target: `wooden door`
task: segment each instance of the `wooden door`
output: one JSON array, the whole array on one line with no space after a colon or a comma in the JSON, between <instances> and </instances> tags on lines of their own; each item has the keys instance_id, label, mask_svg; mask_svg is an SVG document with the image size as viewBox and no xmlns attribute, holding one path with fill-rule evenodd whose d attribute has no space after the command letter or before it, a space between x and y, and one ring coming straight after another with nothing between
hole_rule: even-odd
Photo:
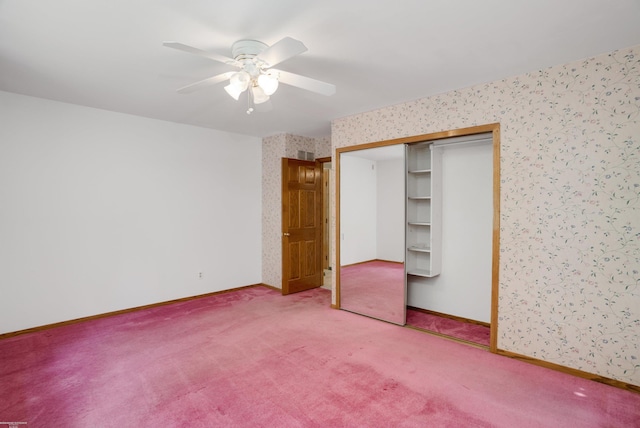
<instances>
[{"instance_id":1,"label":"wooden door","mask_svg":"<svg viewBox=\"0 0 640 428\"><path fill-rule=\"evenodd\" d=\"M282 277L282 294L290 294L322 286L322 265L321 261L322 245L322 207L321 172L320 165L315 162L283 158L282 163L282 257L283 262Z\"/></svg>"},{"instance_id":2,"label":"wooden door","mask_svg":"<svg viewBox=\"0 0 640 428\"><path fill-rule=\"evenodd\" d=\"M322 268L323 272L330 268L330 224L329 226L331 212L329 203L330 199L330 170L325 167L325 163L320 159L320 166L322 169L322 258Z\"/></svg>"}]
</instances>

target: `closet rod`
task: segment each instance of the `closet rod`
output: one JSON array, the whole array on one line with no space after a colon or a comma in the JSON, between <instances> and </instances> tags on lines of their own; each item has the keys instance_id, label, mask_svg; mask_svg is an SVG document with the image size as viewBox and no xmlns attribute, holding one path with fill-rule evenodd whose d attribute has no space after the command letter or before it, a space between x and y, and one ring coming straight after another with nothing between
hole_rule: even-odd
<instances>
[{"instance_id":1,"label":"closet rod","mask_svg":"<svg viewBox=\"0 0 640 428\"><path fill-rule=\"evenodd\" d=\"M488 137L490 138L485 138L473 140L455 142L445 143L446 142L440 143L433 142L431 145L432 148L438 148L440 147L462 145L471 144L492 143L493 141L492 137Z\"/></svg>"},{"instance_id":2,"label":"closet rod","mask_svg":"<svg viewBox=\"0 0 640 428\"><path fill-rule=\"evenodd\" d=\"M435 142L431 144L431 148L434 149L440 147L445 147L458 146L464 144L476 144L489 143L493 143L493 137L488 137L490 138L481 138L476 140L462 141L453 141L450 143L435 143Z\"/></svg>"}]
</instances>

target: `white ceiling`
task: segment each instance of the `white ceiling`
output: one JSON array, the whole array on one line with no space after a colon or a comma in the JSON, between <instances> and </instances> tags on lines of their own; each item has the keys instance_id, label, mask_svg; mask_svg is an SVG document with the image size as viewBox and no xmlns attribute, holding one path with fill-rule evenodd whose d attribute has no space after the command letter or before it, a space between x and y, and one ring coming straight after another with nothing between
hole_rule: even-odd
<instances>
[{"instance_id":1,"label":"white ceiling","mask_svg":"<svg viewBox=\"0 0 640 428\"><path fill-rule=\"evenodd\" d=\"M610 51L640 44L640 0L631 0L305 0L0 0L0 90L158 119L262 137L284 132L311 137L328 136L332 119L528 72ZM177 94L176 89L230 69L226 65L161 46L163 41L176 41L231 57L230 47L234 41L251 37L271 45L287 35L301 41L308 47L308 52L280 64L278 68L335 84L338 92L330 98L284 85L272 97L273 111L246 115L246 104L229 98L221 83L190 94Z\"/></svg>"}]
</instances>

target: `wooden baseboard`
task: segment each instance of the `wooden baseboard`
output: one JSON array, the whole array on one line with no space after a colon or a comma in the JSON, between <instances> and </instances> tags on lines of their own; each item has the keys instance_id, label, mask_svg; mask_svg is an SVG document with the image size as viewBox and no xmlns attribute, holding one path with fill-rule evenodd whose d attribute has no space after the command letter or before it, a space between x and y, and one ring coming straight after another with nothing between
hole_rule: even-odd
<instances>
[{"instance_id":1,"label":"wooden baseboard","mask_svg":"<svg viewBox=\"0 0 640 428\"><path fill-rule=\"evenodd\" d=\"M447 314L420 308L409 306L406 307L409 309L420 312L445 318L451 319L462 322L474 324L483 326L490 327L490 323L479 321Z\"/></svg>"},{"instance_id":2,"label":"wooden baseboard","mask_svg":"<svg viewBox=\"0 0 640 428\"><path fill-rule=\"evenodd\" d=\"M278 292L282 292L282 289L271 285L268 285L263 283L261 284L257 284L266 287Z\"/></svg>"},{"instance_id":3,"label":"wooden baseboard","mask_svg":"<svg viewBox=\"0 0 640 428\"><path fill-rule=\"evenodd\" d=\"M430 330L417 327L406 324L403 327L419 331L424 333L429 334L440 337L446 340L452 341L465 344L476 348L485 350L489 350L489 346L484 345L474 342L450 336L437 332Z\"/></svg>"},{"instance_id":4,"label":"wooden baseboard","mask_svg":"<svg viewBox=\"0 0 640 428\"><path fill-rule=\"evenodd\" d=\"M602 376L572 368L553 363L504 350L498 349L496 352L497 354L550 369L558 371L604 384L637 393L640 393L640 386L635 385L613 379L607 378Z\"/></svg>"},{"instance_id":5,"label":"wooden baseboard","mask_svg":"<svg viewBox=\"0 0 640 428\"><path fill-rule=\"evenodd\" d=\"M12 332L0 334L0 340L28 333L36 332L49 329L77 323L97 319L123 314L170 304L187 301L240 290L259 286L263 286L280 291L280 289L264 284L260 283L251 285L239 287L231 289L182 298L146 305L120 310L85 317L49 324Z\"/></svg>"},{"instance_id":6,"label":"wooden baseboard","mask_svg":"<svg viewBox=\"0 0 640 428\"><path fill-rule=\"evenodd\" d=\"M499 349L494 352L499 355L511 358L575 376L583 378L640 394L640 386L631 384L591 373L553 363L519 354ZM478 321L453 316L419 308L409 306L406 308L429 314L435 315L460 321L473 323L489 327L490 324ZM487 347L462 340L446 336L439 333L412 327L407 325L407 327L433 334L451 340L462 342L482 348L487 349Z\"/></svg>"}]
</instances>

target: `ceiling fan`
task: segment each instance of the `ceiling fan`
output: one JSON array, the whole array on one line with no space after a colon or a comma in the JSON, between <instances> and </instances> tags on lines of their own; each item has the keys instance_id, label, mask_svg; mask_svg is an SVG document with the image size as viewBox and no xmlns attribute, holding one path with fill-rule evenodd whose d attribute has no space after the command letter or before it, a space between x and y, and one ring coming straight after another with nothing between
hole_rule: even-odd
<instances>
[{"instance_id":1,"label":"ceiling fan","mask_svg":"<svg viewBox=\"0 0 640 428\"><path fill-rule=\"evenodd\" d=\"M302 42L289 37L285 37L271 46L256 40L239 40L232 45L232 58L212 53L180 43L172 41L163 42L164 46L205 57L234 67L239 70L222 73L177 89L178 93L188 93L209 85L215 84L228 80L228 85L223 89L237 101L243 92L247 91L249 104L247 115L253 111L252 104L260 104L269 100L271 95L277 90L279 82L327 96L333 95L336 90L334 85L300 75L277 69L271 67L308 50Z\"/></svg>"}]
</instances>

